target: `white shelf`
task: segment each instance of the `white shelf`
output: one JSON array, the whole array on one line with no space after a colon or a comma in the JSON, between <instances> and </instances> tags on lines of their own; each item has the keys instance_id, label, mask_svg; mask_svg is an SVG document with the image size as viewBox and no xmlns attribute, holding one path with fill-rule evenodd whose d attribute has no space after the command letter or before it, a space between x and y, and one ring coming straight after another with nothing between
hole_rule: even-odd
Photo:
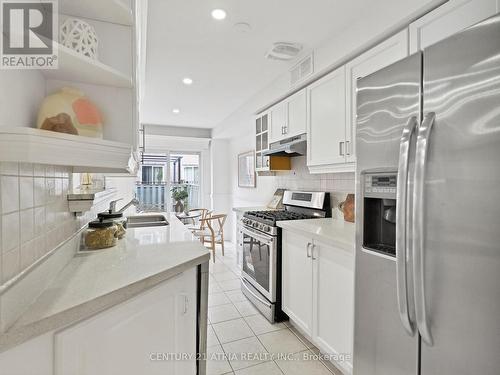
<instances>
[{"instance_id":1,"label":"white shelf","mask_svg":"<svg viewBox=\"0 0 500 375\"><path fill-rule=\"evenodd\" d=\"M84 83L125 88L132 88L132 79L124 74L113 68L100 62L84 56L62 45L58 45L58 69L53 69L41 70L45 77L49 79L80 82Z\"/></svg>"},{"instance_id":2,"label":"white shelf","mask_svg":"<svg viewBox=\"0 0 500 375\"><path fill-rule=\"evenodd\" d=\"M124 0L59 0L59 12L64 14L91 19L107 22L130 26L133 24L133 13L130 7L126 4Z\"/></svg>"},{"instance_id":3,"label":"white shelf","mask_svg":"<svg viewBox=\"0 0 500 375\"><path fill-rule=\"evenodd\" d=\"M79 214L89 211L94 205L98 204L104 200L107 199L116 194L117 190L113 188L104 190L105 189L83 189L79 188L70 192L67 197L70 212L72 212L78 215Z\"/></svg>"},{"instance_id":4,"label":"white shelf","mask_svg":"<svg viewBox=\"0 0 500 375\"><path fill-rule=\"evenodd\" d=\"M130 173L136 173L137 163L132 153L132 145L81 136L58 133L39 129L19 127L11 128L0 128L0 161L33 163L69 166L73 167L74 172Z\"/></svg>"}]
</instances>

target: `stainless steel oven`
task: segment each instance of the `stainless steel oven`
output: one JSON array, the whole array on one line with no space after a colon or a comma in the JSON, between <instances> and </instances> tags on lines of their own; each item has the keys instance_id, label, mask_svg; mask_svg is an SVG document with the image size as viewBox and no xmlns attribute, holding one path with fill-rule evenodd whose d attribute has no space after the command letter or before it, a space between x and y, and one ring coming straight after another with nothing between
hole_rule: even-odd
<instances>
[{"instance_id":1,"label":"stainless steel oven","mask_svg":"<svg viewBox=\"0 0 500 375\"><path fill-rule=\"evenodd\" d=\"M248 281L271 302L275 302L276 298L276 274L275 270L276 266L277 246L276 237L272 236L247 228L242 228L242 239L241 243L243 256L242 269L243 277Z\"/></svg>"},{"instance_id":2,"label":"stainless steel oven","mask_svg":"<svg viewBox=\"0 0 500 375\"><path fill-rule=\"evenodd\" d=\"M243 226L241 233L240 244L243 256L242 265L243 291L259 310L267 316L274 316L274 304L276 301L276 280L278 240L276 236L269 235Z\"/></svg>"}]
</instances>

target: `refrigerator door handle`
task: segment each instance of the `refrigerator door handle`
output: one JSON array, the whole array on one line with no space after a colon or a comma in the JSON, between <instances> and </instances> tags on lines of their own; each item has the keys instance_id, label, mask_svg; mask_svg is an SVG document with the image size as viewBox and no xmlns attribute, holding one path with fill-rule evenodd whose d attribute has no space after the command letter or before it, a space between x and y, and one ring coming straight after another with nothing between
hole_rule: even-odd
<instances>
[{"instance_id":1,"label":"refrigerator door handle","mask_svg":"<svg viewBox=\"0 0 500 375\"><path fill-rule=\"evenodd\" d=\"M405 329L410 336L414 336L415 332L415 326L410 317L408 298L407 259L407 240L406 229L408 221L407 202L408 180L408 170L410 146L410 142L413 134L418 124L417 116L411 116L404 128L400 142L400 150L398 166L397 185L396 197L397 201L396 210L396 264L397 286L397 296L400 319Z\"/></svg>"},{"instance_id":2,"label":"refrigerator door handle","mask_svg":"<svg viewBox=\"0 0 500 375\"><path fill-rule=\"evenodd\" d=\"M414 293L415 299L415 308L417 324L420 334L423 340L427 345L432 346L433 342L427 315L425 295L424 274L425 276L424 247L424 187L427 155L431 131L435 121L435 112L429 112L425 116L423 121L419 128L417 137L416 150L413 201L413 224L412 226L413 240L412 246L413 254Z\"/></svg>"}]
</instances>

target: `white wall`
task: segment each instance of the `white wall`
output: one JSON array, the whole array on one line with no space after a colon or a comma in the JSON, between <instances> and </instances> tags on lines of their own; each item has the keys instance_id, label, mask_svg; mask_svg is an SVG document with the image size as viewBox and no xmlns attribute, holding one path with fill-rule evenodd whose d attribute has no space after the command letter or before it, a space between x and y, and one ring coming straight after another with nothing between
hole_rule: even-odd
<instances>
[{"instance_id":1,"label":"white wall","mask_svg":"<svg viewBox=\"0 0 500 375\"><path fill-rule=\"evenodd\" d=\"M45 79L39 71L33 70L0 70L0 127L36 127L36 120L39 106L45 95Z\"/></svg>"},{"instance_id":2,"label":"white wall","mask_svg":"<svg viewBox=\"0 0 500 375\"><path fill-rule=\"evenodd\" d=\"M229 148L229 141L225 139L211 140L210 152L211 166L211 184L212 188L211 195L211 207L215 213L229 213L231 206L231 193L232 189L231 184L231 172L229 164L232 160L227 157L230 155ZM230 225L229 222L225 225ZM236 159L234 161L236 164Z\"/></svg>"},{"instance_id":3,"label":"white wall","mask_svg":"<svg viewBox=\"0 0 500 375\"><path fill-rule=\"evenodd\" d=\"M217 197L220 207L228 207L227 212L230 212L232 207L238 207L266 205L277 187L290 188L318 187L315 189L342 193L354 191L354 173L336 176L315 176L308 173L302 157L295 161L293 166L300 177L294 182L293 178L281 176L258 176L257 187L253 189L239 188L237 182L237 154L255 149L254 126L254 114L291 93L288 70L270 85L257 93L227 118L215 127L212 132L213 142L225 138L229 147L213 147L212 154L214 159L226 165L219 165L218 169L228 171L229 179L228 185L214 184L213 196ZM443 0L394 0L392 6L383 9L376 16L372 14L361 14L358 21L343 32L333 36L314 50L315 77L320 76L351 59L392 34L402 29L414 20L444 2ZM321 181L343 181L326 185ZM221 199L228 199L225 204ZM219 173L220 177L228 180Z\"/></svg>"}]
</instances>

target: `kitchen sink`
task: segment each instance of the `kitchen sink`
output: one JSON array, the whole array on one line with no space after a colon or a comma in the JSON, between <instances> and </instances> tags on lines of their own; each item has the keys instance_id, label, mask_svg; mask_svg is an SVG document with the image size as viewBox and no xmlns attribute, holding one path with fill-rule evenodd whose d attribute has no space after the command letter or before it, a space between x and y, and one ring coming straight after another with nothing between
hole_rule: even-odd
<instances>
[{"instance_id":1,"label":"kitchen sink","mask_svg":"<svg viewBox=\"0 0 500 375\"><path fill-rule=\"evenodd\" d=\"M127 216L127 228L150 227L163 226L170 225L164 215L138 215L136 216Z\"/></svg>"}]
</instances>

